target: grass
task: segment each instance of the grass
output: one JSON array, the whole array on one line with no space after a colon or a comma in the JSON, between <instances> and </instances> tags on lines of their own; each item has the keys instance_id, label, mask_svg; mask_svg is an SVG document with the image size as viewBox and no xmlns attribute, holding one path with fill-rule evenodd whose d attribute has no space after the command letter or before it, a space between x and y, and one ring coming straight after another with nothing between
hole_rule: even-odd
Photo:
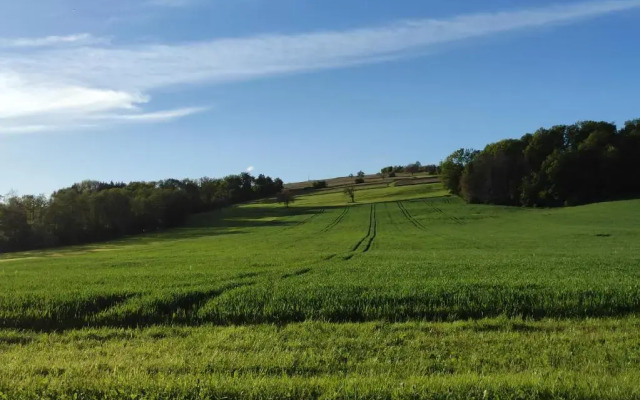
<instances>
[{"instance_id":1,"label":"grass","mask_svg":"<svg viewBox=\"0 0 640 400\"><path fill-rule=\"evenodd\" d=\"M555 398L634 398L640 394L637 383L640 378L640 320L633 318L524 322L500 319L447 323L414 322L395 324L378 322L337 324L309 322L281 326L271 325L220 327L156 327L144 329L88 329L58 333L39 333L19 331L0 332L0 390L8 398L48 397L61 398L205 398L209 396L221 398L295 398L310 397L333 398Z\"/></svg>"},{"instance_id":2,"label":"grass","mask_svg":"<svg viewBox=\"0 0 640 400\"><path fill-rule=\"evenodd\" d=\"M468 205L444 194L439 184L382 187L375 185L359 187L355 204L347 204L343 193L329 190L300 197L290 209L268 202L252 203L192 217L188 227L96 245L0 256L0 398L103 398L223 398L571 398L638 398L640 282L640 200L630 200L559 209L529 209Z\"/></svg>"},{"instance_id":3,"label":"grass","mask_svg":"<svg viewBox=\"0 0 640 400\"><path fill-rule=\"evenodd\" d=\"M406 173L396 173L396 177L387 177L377 174L364 175L365 185L360 184L357 186L363 186L367 187L376 186L387 186L394 185L399 182L406 184L412 181L418 181L416 182L431 180L431 182L420 182L422 183L432 183L439 180L439 176L431 175L423 172L414 174ZM343 188L347 186L353 185L356 177L353 176L349 177L342 177L327 179L317 179L325 181L329 189ZM309 190L312 189L312 185L315 180L300 182L286 184L285 187L296 192Z\"/></svg>"},{"instance_id":4,"label":"grass","mask_svg":"<svg viewBox=\"0 0 640 400\"><path fill-rule=\"evenodd\" d=\"M407 200L428 197L445 196L447 193L440 184L420 185L414 185L406 186L402 185L396 186L392 183L366 185L363 187L357 186L356 189L355 199L358 204L363 204L387 201ZM339 206L348 204L348 199L343 193L343 188L329 189L312 194L299 196L296 201L297 207L312 206Z\"/></svg>"}]
</instances>

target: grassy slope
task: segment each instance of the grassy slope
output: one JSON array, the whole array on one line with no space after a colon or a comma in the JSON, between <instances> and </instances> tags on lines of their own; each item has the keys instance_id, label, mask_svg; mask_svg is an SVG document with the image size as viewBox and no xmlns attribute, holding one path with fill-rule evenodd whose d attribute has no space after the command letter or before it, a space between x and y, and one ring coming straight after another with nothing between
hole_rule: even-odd
<instances>
[{"instance_id":1,"label":"grassy slope","mask_svg":"<svg viewBox=\"0 0 640 400\"><path fill-rule=\"evenodd\" d=\"M222 327L157 327L138 330L91 329L45 334L6 331L0 333L0 391L5 390L11 398L77 395L81 398L141 398L144 392L148 398L205 398L211 396L234 398L297 398L321 396L325 398L439 398L456 399L479 398L637 398L640 394L637 383L640 360L638 318L612 320L516 322L504 319L449 323L408 323L396 324L374 323L336 324L310 322L281 326L269 325Z\"/></svg>"},{"instance_id":2,"label":"grassy slope","mask_svg":"<svg viewBox=\"0 0 640 400\"><path fill-rule=\"evenodd\" d=\"M554 210L465 205L443 194L438 184L361 189L356 195L359 204L349 206L340 192L303 196L288 210L269 202L249 204L195 217L187 228L97 245L61 250L0 256L0 327L0 390L15 396L41 397L46 389L56 398L71 393L100 396L119 388L122 399L140 392L191 397L206 394L258 394L337 397L372 394L391 397L438 394L461 398L498 394L502 397L636 397L640 355L637 312L640 308L640 201L625 201ZM565 318L569 319L517 322L503 315ZM104 327L99 329L74 329L58 333L36 333L33 328L66 330L83 326ZM475 322L423 322L489 317ZM619 319L576 320L572 318L605 316ZM316 320L356 323L292 322ZM403 324L362 321L412 321ZM153 328L125 328L159 323ZM253 324L272 321L279 326Z\"/></svg>"}]
</instances>

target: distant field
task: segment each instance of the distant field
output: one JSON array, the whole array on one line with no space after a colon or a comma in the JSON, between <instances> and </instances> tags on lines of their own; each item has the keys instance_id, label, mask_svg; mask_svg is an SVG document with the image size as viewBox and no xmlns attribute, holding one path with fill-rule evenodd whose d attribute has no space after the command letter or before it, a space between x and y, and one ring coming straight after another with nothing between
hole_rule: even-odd
<instances>
[{"instance_id":1,"label":"distant field","mask_svg":"<svg viewBox=\"0 0 640 400\"><path fill-rule=\"evenodd\" d=\"M423 173L409 174L411 173L397 173L395 177L386 177L376 174L364 175L365 184L359 184L358 187L364 187L373 185L385 187L395 185L400 183L400 185L426 183L437 183L440 177ZM347 186L354 185L355 177L337 177L339 178L323 179L327 184L328 189L341 189ZM291 183L286 184L285 187L292 190L299 191L306 189L311 189L312 185L315 180L310 181Z\"/></svg>"},{"instance_id":2,"label":"distant field","mask_svg":"<svg viewBox=\"0 0 640 400\"><path fill-rule=\"evenodd\" d=\"M185 228L90 246L0 256L0 398L64 397L101 398L223 397L320 398L470 398L638 398L640 375L640 199L560 209L532 209L467 205L445 193L437 184L362 186L356 194L357 204L348 204L340 188L298 197L289 209L267 200L194 216Z\"/></svg>"}]
</instances>

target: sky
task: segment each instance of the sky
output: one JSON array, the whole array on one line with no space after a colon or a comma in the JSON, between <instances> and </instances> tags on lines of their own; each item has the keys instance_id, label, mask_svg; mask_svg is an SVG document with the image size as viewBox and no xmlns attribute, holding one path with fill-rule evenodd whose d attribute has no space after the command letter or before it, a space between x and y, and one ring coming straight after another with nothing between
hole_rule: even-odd
<instances>
[{"instance_id":1,"label":"sky","mask_svg":"<svg viewBox=\"0 0 640 400\"><path fill-rule=\"evenodd\" d=\"M27 0L0 2L0 193L45 194L83 180L124 181L216 177L247 171L280 177L287 182L343 176L362 170L373 174L386 165L403 165L411 162L438 163L458 147L481 148L496 140L521 136L538 128L590 119L621 123L640 117L637 95L640 91L640 0L569 1L331 0Z\"/></svg>"}]
</instances>

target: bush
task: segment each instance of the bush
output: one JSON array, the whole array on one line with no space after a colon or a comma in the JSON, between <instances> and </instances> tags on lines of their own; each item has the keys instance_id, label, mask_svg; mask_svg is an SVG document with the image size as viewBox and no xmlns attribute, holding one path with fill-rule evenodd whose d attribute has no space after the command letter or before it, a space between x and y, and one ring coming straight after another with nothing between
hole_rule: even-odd
<instances>
[{"instance_id":1,"label":"bush","mask_svg":"<svg viewBox=\"0 0 640 400\"><path fill-rule=\"evenodd\" d=\"M355 184L361 184L365 182L364 178L360 177L359 177L354 180Z\"/></svg>"},{"instance_id":2,"label":"bush","mask_svg":"<svg viewBox=\"0 0 640 400\"><path fill-rule=\"evenodd\" d=\"M295 201L295 196L293 192L287 189L283 189L281 192L276 195L276 199L279 203L283 203L288 209L290 203L296 202Z\"/></svg>"},{"instance_id":3,"label":"bush","mask_svg":"<svg viewBox=\"0 0 640 400\"><path fill-rule=\"evenodd\" d=\"M312 185L314 189L318 189L327 188L328 186L326 181L324 180L320 180L322 181L314 181Z\"/></svg>"}]
</instances>

